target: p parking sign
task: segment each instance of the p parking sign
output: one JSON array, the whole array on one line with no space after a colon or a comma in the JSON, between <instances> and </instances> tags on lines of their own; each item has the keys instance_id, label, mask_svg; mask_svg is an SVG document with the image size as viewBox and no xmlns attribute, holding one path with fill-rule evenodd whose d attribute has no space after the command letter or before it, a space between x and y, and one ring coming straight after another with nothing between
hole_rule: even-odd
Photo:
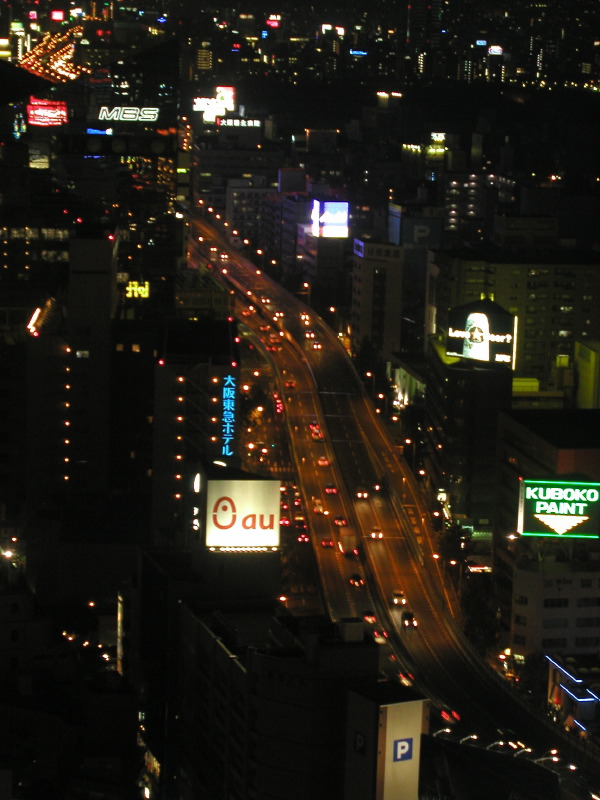
<instances>
[{"instance_id":1,"label":"p parking sign","mask_svg":"<svg viewBox=\"0 0 600 800\"><path fill-rule=\"evenodd\" d=\"M412 759L413 745L413 738L407 738L403 739L394 740L393 745L393 761L395 762L408 760Z\"/></svg>"}]
</instances>

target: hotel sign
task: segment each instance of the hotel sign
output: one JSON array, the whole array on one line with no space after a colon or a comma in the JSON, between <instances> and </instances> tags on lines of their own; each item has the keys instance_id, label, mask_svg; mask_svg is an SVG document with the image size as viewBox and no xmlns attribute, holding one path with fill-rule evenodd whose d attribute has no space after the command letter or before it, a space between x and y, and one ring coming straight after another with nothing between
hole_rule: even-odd
<instances>
[{"instance_id":1,"label":"hotel sign","mask_svg":"<svg viewBox=\"0 0 600 800\"><path fill-rule=\"evenodd\" d=\"M572 481L521 479L518 523L517 532L524 536L574 538L598 538L600 531L600 483Z\"/></svg>"},{"instance_id":2,"label":"hotel sign","mask_svg":"<svg viewBox=\"0 0 600 800\"><path fill-rule=\"evenodd\" d=\"M230 457L236 455L232 449L236 431L236 410L237 378L235 375L230 374L225 376L222 389L222 415L221 419L222 437L221 455L225 457Z\"/></svg>"}]
</instances>

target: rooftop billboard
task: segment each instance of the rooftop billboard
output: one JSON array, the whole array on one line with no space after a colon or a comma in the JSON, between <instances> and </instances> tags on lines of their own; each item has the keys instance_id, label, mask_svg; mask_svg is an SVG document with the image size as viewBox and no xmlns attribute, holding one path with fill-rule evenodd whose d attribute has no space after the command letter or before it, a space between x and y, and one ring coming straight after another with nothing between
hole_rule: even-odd
<instances>
[{"instance_id":1,"label":"rooftop billboard","mask_svg":"<svg viewBox=\"0 0 600 800\"><path fill-rule=\"evenodd\" d=\"M314 199L313 206L311 215L312 227L311 233L315 236L329 238L348 238L348 228L349 206L348 202L332 201L321 201Z\"/></svg>"},{"instance_id":2,"label":"rooftop billboard","mask_svg":"<svg viewBox=\"0 0 600 800\"><path fill-rule=\"evenodd\" d=\"M516 362L517 328L517 318L490 300L481 300L452 309L449 313L446 354L472 360L496 364L502 364L514 369Z\"/></svg>"},{"instance_id":3,"label":"rooftop billboard","mask_svg":"<svg viewBox=\"0 0 600 800\"><path fill-rule=\"evenodd\" d=\"M38 99L31 95L27 108L28 125L33 126L47 127L62 125L68 123L68 111L66 101L54 101L43 99Z\"/></svg>"},{"instance_id":4,"label":"rooftop billboard","mask_svg":"<svg viewBox=\"0 0 600 800\"><path fill-rule=\"evenodd\" d=\"M575 538L597 538L600 531L600 483L560 480L547 480L521 479L517 532L524 536Z\"/></svg>"},{"instance_id":5,"label":"rooftop billboard","mask_svg":"<svg viewBox=\"0 0 600 800\"><path fill-rule=\"evenodd\" d=\"M223 550L242 550L275 549L279 547L280 537L280 480L248 480L226 479L224 480L209 480L207 486L206 537L205 543L208 548Z\"/></svg>"}]
</instances>

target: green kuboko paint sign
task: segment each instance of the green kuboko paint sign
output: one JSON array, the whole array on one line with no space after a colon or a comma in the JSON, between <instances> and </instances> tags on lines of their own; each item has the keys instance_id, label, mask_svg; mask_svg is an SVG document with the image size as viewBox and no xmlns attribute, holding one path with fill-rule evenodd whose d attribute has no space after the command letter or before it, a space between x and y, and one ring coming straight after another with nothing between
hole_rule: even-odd
<instances>
[{"instance_id":1,"label":"green kuboko paint sign","mask_svg":"<svg viewBox=\"0 0 600 800\"><path fill-rule=\"evenodd\" d=\"M521 479L517 532L525 536L574 538L598 538L600 531L600 483L572 481Z\"/></svg>"}]
</instances>

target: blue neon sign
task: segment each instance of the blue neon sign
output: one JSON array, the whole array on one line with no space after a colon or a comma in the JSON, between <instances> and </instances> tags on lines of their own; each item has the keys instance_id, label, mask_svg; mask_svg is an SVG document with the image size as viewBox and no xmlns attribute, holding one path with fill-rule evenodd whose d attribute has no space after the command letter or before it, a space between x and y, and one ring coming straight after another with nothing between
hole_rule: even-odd
<instances>
[{"instance_id":1,"label":"blue neon sign","mask_svg":"<svg viewBox=\"0 0 600 800\"><path fill-rule=\"evenodd\" d=\"M225 377L223 385L222 396L222 442L221 455L228 457L233 456L232 444L235 438L236 418L235 420L236 402L237 380L236 376L230 374Z\"/></svg>"}]
</instances>

